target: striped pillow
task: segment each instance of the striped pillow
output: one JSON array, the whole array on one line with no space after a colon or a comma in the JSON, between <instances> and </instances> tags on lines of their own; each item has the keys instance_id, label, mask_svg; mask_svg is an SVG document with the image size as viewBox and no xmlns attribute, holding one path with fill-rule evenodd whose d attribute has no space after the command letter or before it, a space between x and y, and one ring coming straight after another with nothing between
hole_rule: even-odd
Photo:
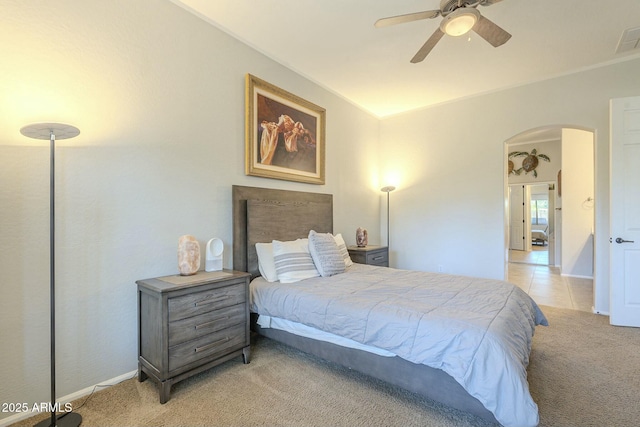
<instances>
[{"instance_id":1,"label":"striped pillow","mask_svg":"<svg viewBox=\"0 0 640 427\"><path fill-rule=\"evenodd\" d=\"M309 236L309 250L314 263L318 271L322 277L326 277L345 272L345 262L343 256L340 252L333 236L329 233L318 233L311 229Z\"/></svg>"},{"instance_id":2,"label":"striped pillow","mask_svg":"<svg viewBox=\"0 0 640 427\"><path fill-rule=\"evenodd\" d=\"M349 267L354 264L353 263L351 259L344 240L341 234L338 234L333 236L338 247L339 252L340 252L344 259L345 267Z\"/></svg>"},{"instance_id":3,"label":"striped pillow","mask_svg":"<svg viewBox=\"0 0 640 427\"><path fill-rule=\"evenodd\" d=\"M282 283L293 283L305 279L320 276L316 268L310 254L309 249L308 239L298 239L294 241L283 242L275 240L272 242L273 248L274 261L278 279Z\"/></svg>"}]
</instances>

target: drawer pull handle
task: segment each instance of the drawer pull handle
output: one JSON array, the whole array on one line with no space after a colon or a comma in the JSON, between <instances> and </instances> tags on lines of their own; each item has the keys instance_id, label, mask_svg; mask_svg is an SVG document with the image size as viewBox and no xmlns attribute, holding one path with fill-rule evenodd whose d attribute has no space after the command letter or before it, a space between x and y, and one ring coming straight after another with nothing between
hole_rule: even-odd
<instances>
[{"instance_id":1,"label":"drawer pull handle","mask_svg":"<svg viewBox=\"0 0 640 427\"><path fill-rule=\"evenodd\" d=\"M222 320L226 320L230 319L230 316L223 316L216 318L208 322L206 322L202 324L195 325L195 330L209 326Z\"/></svg>"},{"instance_id":2,"label":"drawer pull handle","mask_svg":"<svg viewBox=\"0 0 640 427\"><path fill-rule=\"evenodd\" d=\"M374 260L379 260L384 258L384 256L377 256L372 259Z\"/></svg>"},{"instance_id":3,"label":"drawer pull handle","mask_svg":"<svg viewBox=\"0 0 640 427\"><path fill-rule=\"evenodd\" d=\"M223 301L224 301L230 298L230 297L226 295L221 297L195 302L194 305L195 307L216 303Z\"/></svg>"},{"instance_id":4,"label":"drawer pull handle","mask_svg":"<svg viewBox=\"0 0 640 427\"><path fill-rule=\"evenodd\" d=\"M207 350L222 343L229 341L229 336L209 344L200 347L196 347L195 350L196 353Z\"/></svg>"}]
</instances>

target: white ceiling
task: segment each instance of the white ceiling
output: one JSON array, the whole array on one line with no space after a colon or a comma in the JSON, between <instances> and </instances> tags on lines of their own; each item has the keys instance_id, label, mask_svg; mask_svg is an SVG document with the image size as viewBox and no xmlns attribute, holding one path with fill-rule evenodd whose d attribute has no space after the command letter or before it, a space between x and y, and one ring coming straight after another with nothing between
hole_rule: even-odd
<instances>
[{"instance_id":1,"label":"white ceiling","mask_svg":"<svg viewBox=\"0 0 640 427\"><path fill-rule=\"evenodd\" d=\"M445 36L421 64L410 64L410 59L438 26L441 18L419 21L378 29L373 24L378 18L439 8L439 0L172 0L262 53L377 116L381 117L546 79L614 62L640 57L640 47L621 53L615 52L624 30L640 26L640 0L504 0L491 6L478 8L483 15L513 35L504 46L494 48L473 32L469 41L467 36L456 38Z\"/></svg>"}]
</instances>

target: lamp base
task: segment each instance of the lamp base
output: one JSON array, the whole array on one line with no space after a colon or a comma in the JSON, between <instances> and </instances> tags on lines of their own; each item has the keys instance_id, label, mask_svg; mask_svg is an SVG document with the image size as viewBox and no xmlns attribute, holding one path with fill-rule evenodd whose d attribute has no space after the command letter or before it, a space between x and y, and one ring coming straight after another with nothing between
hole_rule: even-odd
<instances>
[{"instance_id":1,"label":"lamp base","mask_svg":"<svg viewBox=\"0 0 640 427\"><path fill-rule=\"evenodd\" d=\"M56 426L61 427L77 427L81 425L82 421L81 415L73 412L68 412L56 416ZM51 417L49 417L36 424L34 427L51 427Z\"/></svg>"}]
</instances>

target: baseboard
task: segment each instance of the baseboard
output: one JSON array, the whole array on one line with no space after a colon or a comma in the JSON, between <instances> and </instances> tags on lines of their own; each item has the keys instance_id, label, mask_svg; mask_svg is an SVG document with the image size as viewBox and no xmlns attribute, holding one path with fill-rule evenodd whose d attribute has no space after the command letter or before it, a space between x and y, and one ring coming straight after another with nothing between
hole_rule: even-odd
<instances>
[{"instance_id":1,"label":"baseboard","mask_svg":"<svg viewBox=\"0 0 640 427\"><path fill-rule=\"evenodd\" d=\"M568 277L578 278L587 279L593 280L593 276L576 275L561 273L561 276Z\"/></svg>"},{"instance_id":2,"label":"baseboard","mask_svg":"<svg viewBox=\"0 0 640 427\"><path fill-rule=\"evenodd\" d=\"M90 394L98 387L103 387L115 385L121 382L137 375L137 370L135 370L121 375L75 392L62 397L57 398L57 403L64 404L73 401ZM0 427L5 427L36 415L38 413L27 411L29 412L20 412L6 418L0 419Z\"/></svg>"}]
</instances>

